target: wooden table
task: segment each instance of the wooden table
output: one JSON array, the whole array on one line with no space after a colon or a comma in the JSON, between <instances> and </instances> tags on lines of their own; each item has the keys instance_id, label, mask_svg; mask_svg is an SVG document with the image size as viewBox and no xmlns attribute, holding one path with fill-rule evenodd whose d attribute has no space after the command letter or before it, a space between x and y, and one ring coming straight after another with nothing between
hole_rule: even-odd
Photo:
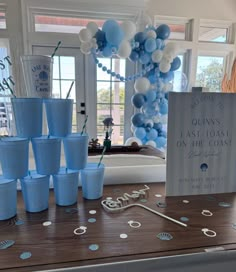
<instances>
[{"instance_id":1,"label":"wooden table","mask_svg":"<svg viewBox=\"0 0 236 272\"><path fill-rule=\"evenodd\" d=\"M101 199L91 201L82 199L81 188L79 191L78 204L68 207L60 207L55 205L53 191L50 192L50 201L48 210L38 213L25 213L21 192L18 192L18 212L17 217L4 221L0 221L0 241L9 239L15 241L14 245L4 250L0 250L0 271L31 271L99 264L155 257L168 256L190 253L203 252L210 248L221 247L227 250L236 248L236 231L231 225L236 222L236 194L221 194L209 196L164 197L164 183L147 184L150 188L146 203L139 200L135 201L179 220L182 216L189 218L188 227L183 227L169 221L138 207L134 207L118 213L108 213L101 206ZM103 199L107 197L115 198L125 193L144 188L144 184L133 184L131 185L115 185L105 186ZM174 237L169 241L162 241L157 238L159 232L168 232ZM218 236L211 238L206 236L202 233L201 228L207 228L215 231ZM85 234L77 236L72 232L80 226L86 226L87 230ZM127 222L132 220L142 223L140 228L131 228ZM32 253L31 258L23 260L19 257L23 251ZM201 214L203 209L212 211L213 216L207 217ZM228 202L232 207L220 207L218 202ZM99 249L95 251L88 249L91 244L99 245ZM163 202L167 204L167 208L161 208L156 205L157 202ZM51 226L43 226L44 221L52 221ZM127 239L121 239L119 234L128 234ZM95 218L97 222L91 223L87 222L91 218ZM17 220L23 220L23 224L17 225ZM90 214L89 210L96 210L96 214ZM161 193L162 197L157 197L156 195ZM182 201L188 200L189 204Z\"/></svg>"}]
</instances>

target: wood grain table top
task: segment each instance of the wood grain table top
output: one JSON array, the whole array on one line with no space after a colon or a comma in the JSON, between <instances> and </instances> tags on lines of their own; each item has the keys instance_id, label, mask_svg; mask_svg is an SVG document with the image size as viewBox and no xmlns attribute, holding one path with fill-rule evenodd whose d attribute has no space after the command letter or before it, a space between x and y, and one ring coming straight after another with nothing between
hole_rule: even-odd
<instances>
[{"instance_id":1,"label":"wood grain table top","mask_svg":"<svg viewBox=\"0 0 236 272\"><path fill-rule=\"evenodd\" d=\"M145 184L119 185L104 186L104 198L97 200L86 200L82 198L81 188L79 188L78 203L72 206L64 207L55 205L53 190L50 190L49 209L39 213L31 213L25 212L21 192L18 192L18 215L10 220L0 221L0 241L7 240L15 240L15 245L0 251L0 271L32 271L106 263L129 260L135 260L154 257L167 256L199 252L204 252L206 249L220 247L224 250L236 249L236 229L232 228L236 220L236 193L179 197L164 197L165 183L146 184L151 188L147 197L134 201L178 220L182 217L188 217L187 227L183 227L150 212L140 207L132 207L122 212L112 213L105 211L101 205L101 200L110 197L114 199L126 192L131 194L133 190L143 189ZM163 231L172 235L173 239L168 241L161 240L156 236ZM216 231L216 237L208 237L203 234L201 228L206 228ZM86 234L81 235L75 235L74 230L81 226L87 226ZM141 222L141 228L133 228L128 225L129 220ZM24 252L30 252L32 256L24 260L19 257ZM208 210L212 212L213 216L202 216L202 210ZM157 201L166 204L165 208L157 207ZM230 204L230 207L223 207L218 204L223 202ZM119 234L127 234L127 239L121 239ZM92 245L97 245L98 249L94 251L90 249ZM51 221L52 225L46 226L42 225L47 221ZM97 214L90 214L90 210L95 210ZM189 204L182 201L188 200ZM135 202L131 200L129 204Z\"/></svg>"}]
</instances>

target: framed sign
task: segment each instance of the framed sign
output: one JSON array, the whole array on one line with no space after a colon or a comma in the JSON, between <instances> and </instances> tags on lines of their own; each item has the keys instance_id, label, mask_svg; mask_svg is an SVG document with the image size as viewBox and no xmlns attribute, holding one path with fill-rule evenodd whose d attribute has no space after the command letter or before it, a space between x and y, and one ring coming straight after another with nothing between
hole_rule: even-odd
<instances>
[{"instance_id":1,"label":"framed sign","mask_svg":"<svg viewBox=\"0 0 236 272\"><path fill-rule=\"evenodd\" d=\"M167 154L167 169L166 196L194 195L203 194L236 192L236 94L216 93L174 93L169 93L168 131Z\"/></svg>"}]
</instances>

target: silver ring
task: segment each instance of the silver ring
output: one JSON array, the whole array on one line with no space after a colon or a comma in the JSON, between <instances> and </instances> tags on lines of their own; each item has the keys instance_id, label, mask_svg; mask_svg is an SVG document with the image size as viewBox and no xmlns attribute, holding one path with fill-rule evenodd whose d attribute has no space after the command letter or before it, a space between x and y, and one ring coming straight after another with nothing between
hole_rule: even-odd
<instances>
[{"instance_id":1,"label":"silver ring","mask_svg":"<svg viewBox=\"0 0 236 272\"><path fill-rule=\"evenodd\" d=\"M207 216L211 216L214 214L208 210L202 210L202 215Z\"/></svg>"},{"instance_id":2,"label":"silver ring","mask_svg":"<svg viewBox=\"0 0 236 272\"><path fill-rule=\"evenodd\" d=\"M141 227L141 223L137 221L131 221L133 220L129 221L128 222L129 226L133 228L137 228Z\"/></svg>"},{"instance_id":3,"label":"silver ring","mask_svg":"<svg viewBox=\"0 0 236 272\"><path fill-rule=\"evenodd\" d=\"M86 233L87 227L83 226L79 226L81 227L75 229L74 232L75 235L81 235L85 233Z\"/></svg>"},{"instance_id":4,"label":"silver ring","mask_svg":"<svg viewBox=\"0 0 236 272\"><path fill-rule=\"evenodd\" d=\"M216 237L216 232L212 230L205 228L204 228L201 230L206 236L211 237Z\"/></svg>"}]
</instances>

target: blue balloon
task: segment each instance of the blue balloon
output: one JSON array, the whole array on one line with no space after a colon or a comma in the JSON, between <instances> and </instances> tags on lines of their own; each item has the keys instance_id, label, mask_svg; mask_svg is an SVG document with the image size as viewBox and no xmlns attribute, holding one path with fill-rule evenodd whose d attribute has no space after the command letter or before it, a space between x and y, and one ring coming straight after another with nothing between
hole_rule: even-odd
<instances>
[{"instance_id":1,"label":"blue balloon","mask_svg":"<svg viewBox=\"0 0 236 272\"><path fill-rule=\"evenodd\" d=\"M118 25L116 26L114 26L107 30L105 32L107 42L111 45L119 46L119 45L123 39L124 37L124 33L120 26Z\"/></svg>"},{"instance_id":2,"label":"blue balloon","mask_svg":"<svg viewBox=\"0 0 236 272\"><path fill-rule=\"evenodd\" d=\"M138 93L134 94L131 98L131 102L133 105L134 106L137 108L141 108L144 104L146 100L146 97L141 93Z\"/></svg>"},{"instance_id":3,"label":"blue balloon","mask_svg":"<svg viewBox=\"0 0 236 272\"><path fill-rule=\"evenodd\" d=\"M149 132L145 133L148 134L146 136L148 140L153 140L157 138L158 134L156 130L152 128Z\"/></svg>"},{"instance_id":4,"label":"blue balloon","mask_svg":"<svg viewBox=\"0 0 236 272\"><path fill-rule=\"evenodd\" d=\"M156 91L152 90L148 90L145 95L146 95L147 102L150 103L156 100Z\"/></svg>"},{"instance_id":5,"label":"blue balloon","mask_svg":"<svg viewBox=\"0 0 236 272\"><path fill-rule=\"evenodd\" d=\"M136 137L142 140L143 139L146 137L146 130L142 127L137 127L136 129L135 127L134 133L135 137Z\"/></svg>"},{"instance_id":6,"label":"blue balloon","mask_svg":"<svg viewBox=\"0 0 236 272\"><path fill-rule=\"evenodd\" d=\"M157 26L156 32L157 38L159 38L163 40L167 39L169 37L170 33L170 29L168 25L164 24L160 25L158 28Z\"/></svg>"},{"instance_id":7,"label":"blue balloon","mask_svg":"<svg viewBox=\"0 0 236 272\"><path fill-rule=\"evenodd\" d=\"M140 54L139 62L142 64L148 64L151 60L151 56L147 53L144 53Z\"/></svg>"},{"instance_id":8,"label":"blue balloon","mask_svg":"<svg viewBox=\"0 0 236 272\"><path fill-rule=\"evenodd\" d=\"M168 113L168 101L164 98L160 101L159 106L160 113L164 115Z\"/></svg>"},{"instance_id":9,"label":"blue balloon","mask_svg":"<svg viewBox=\"0 0 236 272\"><path fill-rule=\"evenodd\" d=\"M139 42L139 44L143 44L145 41L147 37L147 34L143 32L139 32L135 34L134 39L136 42Z\"/></svg>"},{"instance_id":10,"label":"blue balloon","mask_svg":"<svg viewBox=\"0 0 236 272\"><path fill-rule=\"evenodd\" d=\"M110 57L112 54L112 48L111 47L107 45L107 46L104 47L102 51L102 55L105 57Z\"/></svg>"},{"instance_id":11,"label":"blue balloon","mask_svg":"<svg viewBox=\"0 0 236 272\"><path fill-rule=\"evenodd\" d=\"M162 40L158 38L157 40L156 38L156 49L160 50L161 49L163 45L163 41Z\"/></svg>"},{"instance_id":12,"label":"blue balloon","mask_svg":"<svg viewBox=\"0 0 236 272\"><path fill-rule=\"evenodd\" d=\"M165 73L160 72L160 76L163 80L164 83L166 83L173 80L174 78L174 72L172 71L167 71L169 72Z\"/></svg>"},{"instance_id":13,"label":"blue balloon","mask_svg":"<svg viewBox=\"0 0 236 272\"><path fill-rule=\"evenodd\" d=\"M156 40L153 38L148 38L145 42L144 47L146 52L151 53L156 50Z\"/></svg>"},{"instance_id":14,"label":"blue balloon","mask_svg":"<svg viewBox=\"0 0 236 272\"><path fill-rule=\"evenodd\" d=\"M178 70L181 65L181 60L177 55L177 58L176 56L171 64L170 72L171 71L173 71Z\"/></svg>"},{"instance_id":15,"label":"blue balloon","mask_svg":"<svg viewBox=\"0 0 236 272\"><path fill-rule=\"evenodd\" d=\"M167 140L166 138L162 137L157 137L155 141L157 146L157 148L164 148L166 146Z\"/></svg>"},{"instance_id":16,"label":"blue balloon","mask_svg":"<svg viewBox=\"0 0 236 272\"><path fill-rule=\"evenodd\" d=\"M134 62L138 61L139 59L139 55L137 51L133 50L132 49L131 55L130 53L129 59Z\"/></svg>"},{"instance_id":17,"label":"blue balloon","mask_svg":"<svg viewBox=\"0 0 236 272\"><path fill-rule=\"evenodd\" d=\"M162 126L163 127L161 122L157 122L159 123L154 123L154 124L153 128L157 130L159 134L162 130Z\"/></svg>"},{"instance_id":18,"label":"blue balloon","mask_svg":"<svg viewBox=\"0 0 236 272\"><path fill-rule=\"evenodd\" d=\"M131 118L131 121L134 126L139 127L140 127L144 124L145 116L143 113L138 113L134 114Z\"/></svg>"},{"instance_id":19,"label":"blue balloon","mask_svg":"<svg viewBox=\"0 0 236 272\"><path fill-rule=\"evenodd\" d=\"M162 137L167 138L167 132L163 130L159 132L158 136Z\"/></svg>"},{"instance_id":20,"label":"blue balloon","mask_svg":"<svg viewBox=\"0 0 236 272\"><path fill-rule=\"evenodd\" d=\"M95 37L98 43L98 41L104 42L106 40L105 37L105 32L100 30L100 29L96 32Z\"/></svg>"},{"instance_id":21,"label":"blue balloon","mask_svg":"<svg viewBox=\"0 0 236 272\"><path fill-rule=\"evenodd\" d=\"M102 31L106 32L107 31L113 28L114 27L119 26L117 22L114 20L110 19L110 20L105 21L102 27Z\"/></svg>"}]
</instances>

